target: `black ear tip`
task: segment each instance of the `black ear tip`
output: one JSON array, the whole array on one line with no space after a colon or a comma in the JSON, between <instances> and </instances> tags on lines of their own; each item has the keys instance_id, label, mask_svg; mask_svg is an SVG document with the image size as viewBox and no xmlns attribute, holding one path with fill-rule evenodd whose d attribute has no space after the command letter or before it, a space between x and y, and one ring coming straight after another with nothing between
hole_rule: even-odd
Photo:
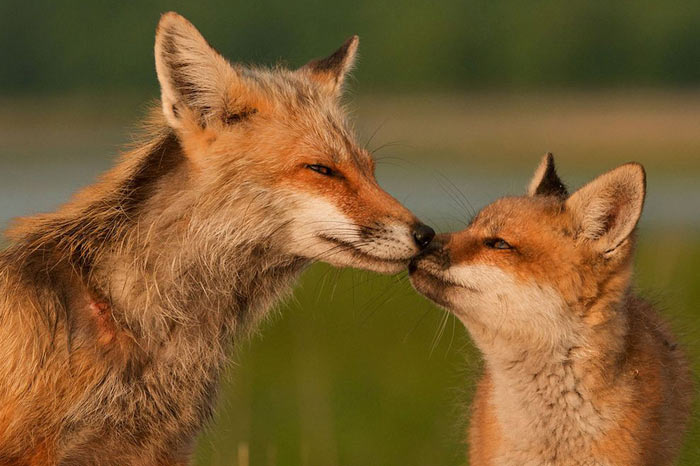
<instances>
[{"instance_id":1,"label":"black ear tip","mask_svg":"<svg viewBox=\"0 0 700 466\"><path fill-rule=\"evenodd\" d=\"M323 73L328 72L338 73L343 67L349 52L352 46L354 36L345 41L338 49L329 56L325 58L312 60L306 66L315 72Z\"/></svg>"},{"instance_id":2,"label":"black ear tip","mask_svg":"<svg viewBox=\"0 0 700 466\"><path fill-rule=\"evenodd\" d=\"M547 173L555 171L555 165L554 156L552 152L546 152L542 158L540 164L545 166L545 172Z\"/></svg>"},{"instance_id":3,"label":"black ear tip","mask_svg":"<svg viewBox=\"0 0 700 466\"><path fill-rule=\"evenodd\" d=\"M344 60L349 54L353 54L357 48L359 43L359 37L356 33L344 41L338 50L333 54L338 56Z\"/></svg>"},{"instance_id":4,"label":"black ear tip","mask_svg":"<svg viewBox=\"0 0 700 466\"><path fill-rule=\"evenodd\" d=\"M544 156L541 165L544 164L544 171L539 182L534 192L535 195L555 196L563 198L568 197L568 190L557 174L553 155L551 152L547 152Z\"/></svg>"},{"instance_id":5,"label":"black ear tip","mask_svg":"<svg viewBox=\"0 0 700 466\"><path fill-rule=\"evenodd\" d=\"M553 155L551 153L547 153L546 156L546 172L548 176L555 175L556 177L556 167L554 161Z\"/></svg>"}]
</instances>

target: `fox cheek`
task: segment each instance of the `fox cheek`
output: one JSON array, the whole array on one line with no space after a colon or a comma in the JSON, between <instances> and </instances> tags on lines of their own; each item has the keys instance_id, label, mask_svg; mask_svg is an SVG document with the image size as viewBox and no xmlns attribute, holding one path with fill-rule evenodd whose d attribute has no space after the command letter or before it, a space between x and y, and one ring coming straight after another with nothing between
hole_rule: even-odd
<instances>
[{"instance_id":1,"label":"fox cheek","mask_svg":"<svg viewBox=\"0 0 700 466\"><path fill-rule=\"evenodd\" d=\"M525 335L543 345L554 343L567 336L576 325L572 316L562 310L566 309L565 299L556 288L539 283L534 280L523 280L495 266L487 265L463 265L450 268L450 277L455 283L478 290L478 292L462 293L458 296L449 296L455 307L455 312L459 317L466 316L479 322L489 334L496 331L504 335L511 334Z\"/></svg>"}]
</instances>

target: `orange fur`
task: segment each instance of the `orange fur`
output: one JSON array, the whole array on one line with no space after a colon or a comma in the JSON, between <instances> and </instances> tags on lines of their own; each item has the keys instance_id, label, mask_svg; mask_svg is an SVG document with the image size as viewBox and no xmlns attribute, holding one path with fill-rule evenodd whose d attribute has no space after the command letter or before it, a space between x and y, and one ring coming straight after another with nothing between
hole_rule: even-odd
<instances>
[{"instance_id":1,"label":"orange fur","mask_svg":"<svg viewBox=\"0 0 700 466\"><path fill-rule=\"evenodd\" d=\"M340 102L344 77L353 64L358 38L353 36L328 58L311 62L298 70L250 67L230 63L218 54L188 21L172 12L162 16L156 33L155 56L161 91L160 108L147 128L145 139L96 183L82 191L58 211L20 220L8 234L11 242L0 254L0 465L122 465L187 464L201 429L213 415L219 381L236 341L250 333L289 290L306 266L316 260L386 273L401 271L412 257L431 240L434 233L376 184L370 152L356 144Z\"/></svg>"},{"instance_id":2,"label":"orange fur","mask_svg":"<svg viewBox=\"0 0 700 466\"><path fill-rule=\"evenodd\" d=\"M416 289L455 313L462 320L485 357L485 369L474 399L469 437L471 464L476 466L515 465L556 465L657 466L671 464L678 452L687 423L692 393L688 362L652 306L630 292L633 263L634 229L641 213L645 189L645 173L639 164L627 164L603 175L570 196L554 171L553 158L548 154L539 167L525 197L501 199L483 209L465 230L439 238L434 246L414 260L410 268L412 282Z\"/></svg>"}]
</instances>

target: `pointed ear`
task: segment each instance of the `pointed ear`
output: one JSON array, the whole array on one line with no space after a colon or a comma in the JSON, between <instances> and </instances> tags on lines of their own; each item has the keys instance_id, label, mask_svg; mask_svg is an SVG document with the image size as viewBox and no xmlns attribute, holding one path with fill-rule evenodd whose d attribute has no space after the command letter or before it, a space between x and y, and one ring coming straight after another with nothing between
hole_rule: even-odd
<instances>
[{"instance_id":1,"label":"pointed ear","mask_svg":"<svg viewBox=\"0 0 700 466\"><path fill-rule=\"evenodd\" d=\"M614 254L618 247L624 244L636 226L641 215L645 196L646 186L645 172L643 166L637 163L628 163L600 176L577 191L566 201L566 207L573 217L578 236L592 241L598 251L602 254L608 256Z\"/></svg>"},{"instance_id":2,"label":"pointed ear","mask_svg":"<svg viewBox=\"0 0 700 466\"><path fill-rule=\"evenodd\" d=\"M323 59L313 60L302 67L300 70L308 74L311 79L320 85L323 90L335 96L340 95L345 77L354 66L359 40L358 35L354 35L343 43L339 49L329 56Z\"/></svg>"},{"instance_id":3,"label":"pointed ear","mask_svg":"<svg viewBox=\"0 0 700 466\"><path fill-rule=\"evenodd\" d=\"M176 129L182 128L187 119L194 118L196 123L203 128L208 122L217 117L225 118L227 102L227 92L241 84L238 75L231 65L209 45L199 32L187 19L173 12L163 14L156 30L155 51L155 61L158 78L161 88L161 97L163 112L170 126Z\"/></svg>"},{"instance_id":4,"label":"pointed ear","mask_svg":"<svg viewBox=\"0 0 700 466\"><path fill-rule=\"evenodd\" d=\"M528 196L554 196L566 198L568 194L567 189L556 172L553 155L547 152L543 157L530 182L527 192Z\"/></svg>"}]
</instances>

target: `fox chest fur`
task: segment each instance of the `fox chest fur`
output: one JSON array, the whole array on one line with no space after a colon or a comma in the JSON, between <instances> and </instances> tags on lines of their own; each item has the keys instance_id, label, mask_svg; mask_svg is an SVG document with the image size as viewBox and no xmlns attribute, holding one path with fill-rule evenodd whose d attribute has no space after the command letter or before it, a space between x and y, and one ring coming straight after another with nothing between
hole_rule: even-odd
<instances>
[{"instance_id":1,"label":"fox chest fur","mask_svg":"<svg viewBox=\"0 0 700 466\"><path fill-rule=\"evenodd\" d=\"M475 465L539 465L603 466L610 463L601 460L594 452L596 440L604 435L616 421L605 414L605 407L597 405L596 395L589 393L580 381L586 375L581 373L568 362L540 366L527 377L528 383L518 383L506 375L487 373L480 383L471 430L472 458ZM499 428L497 435L487 430L494 425L507 426L507 430ZM488 445L478 444L482 438Z\"/></svg>"},{"instance_id":2,"label":"fox chest fur","mask_svg":"<svg viewBox=\"0 0 700 466\"><path fill-rule=\"evenodd\" d=\"M239 269L235 276L222 274L220 283L208 281L208 287L230 287L225 296L202 288L195 292L189 282L172 283L179 289L162 290L167 299L137 297L142 293L158 293L143 284L131 283L130 299L111 301L108 305L95 299L96 291L88 292L64 267L44 268L45 285L26 289L21 281L29 271L8 265L3 265L2 274L5 279L1 291L8 305L41 307L48 318L57 310L65 316L55 316L54 326L39 321L42 314L5 313L0 321L0 339L8 344L0 352L8 352L0 365L0 372L17 380L0 388L5 403L0 411L0 464L23 464L28 450L40 464L135 464L165 464L177 459L186 462L200 428L211 417L216 398L217 386L236 336L247 328L288 289L306 263L302 261L258 262L245 269ZM121 308L139 303L151 309ZM27 329L21 338L17 332ZM16 353L24 355L19 362Z\"/></svg>"},{"instance_id":3,"label":"fox chest fur","mask_svg":"<svg viewBox=\"0 0 700 466\"><path fill-rule=\"evenodd\" d=\"M478 386L475 397L469 438L471 462L476 466L497 465L605 466L619 465L651 466L670 463L685 429L692 391L685 354L672 342L672 336L646 303L632 298L632 320L624 352L621 356L599 355L591 361L591 353L576 347L554 354L543 355L546 362L531 357L512 358L506 363L487 360L485 373Z\"/></svg>"}]
</instances>

